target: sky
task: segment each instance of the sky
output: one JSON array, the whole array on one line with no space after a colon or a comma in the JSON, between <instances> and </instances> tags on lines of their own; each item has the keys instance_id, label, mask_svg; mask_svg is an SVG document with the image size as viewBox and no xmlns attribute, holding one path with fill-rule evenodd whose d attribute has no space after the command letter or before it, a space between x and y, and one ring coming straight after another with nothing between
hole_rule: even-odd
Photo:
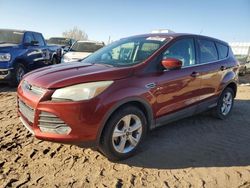
<instances>
[{"instance_id":1,"label":"sky","mask_svg":"<svg viewBox=\"0 0 250 188\"><path fill-rule=\"evenodd\" d=\"M250 42L250 0L153 0L81 0L0 0L0 28L31 30L41 32L47 38L61 36L63 32L73 28L75 26L86 32L91 40L95 40L107 42L110 36L112 40L117 40L124 37L138 34L149 33L153 30L158 29L169 29L181 33L190 33L206 35L230 42Z\"/></svg>"}]
</instances>

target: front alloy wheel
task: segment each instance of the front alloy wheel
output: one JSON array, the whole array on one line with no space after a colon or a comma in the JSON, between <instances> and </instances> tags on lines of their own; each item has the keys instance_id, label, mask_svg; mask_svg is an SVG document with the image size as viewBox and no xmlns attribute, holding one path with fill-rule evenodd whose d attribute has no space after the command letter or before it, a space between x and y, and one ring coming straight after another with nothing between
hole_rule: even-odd
<instances>
[{"instance_id":1,"label":"front alloy wheel","mask_svg":"<svg viewBox=\"0 0 250 188\"><path fill-rule=\"evenodd\" d=\"M139 117L135 115L131 114L124 116L116 125L114 131L113 129L112 142L113 146L116 151L120 153L127 153L131 151L136 147L139 142L142 135L142 123Z\"/></svg>"},{"instance_id":2,"label":"front alloy wheel","mask_svg":"<svg viewBox=\"0 0 250 188\"><path fill-rule=\"evenodd\" d=\"M133 155L137 150L146 134L147 127L147 123L146 118L144 114L141 110L136 107L132 106L124 106L113 114L110 119L105 126L101 139L100 146L100 151L107 157L111 160L120 160L125 159Z\"/></svg>"}]
</instances>

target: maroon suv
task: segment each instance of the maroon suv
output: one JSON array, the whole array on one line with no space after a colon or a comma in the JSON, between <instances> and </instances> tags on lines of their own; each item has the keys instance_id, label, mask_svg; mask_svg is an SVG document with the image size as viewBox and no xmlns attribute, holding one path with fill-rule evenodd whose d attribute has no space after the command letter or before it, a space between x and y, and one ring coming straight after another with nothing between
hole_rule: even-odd
<instances>
[{"instance_id":1,"label":"maroon suv","mask_svg":"<svg viewBox=\"0 0 250 188\"><path fill-rule=\"evenodd\" d=\"M99 50L81 62L51 66L33 71L25 76L18 88L18 108L20 119L25 126L29 130L39 139L51 141L81 145L82 144L97 148L110 159L114 160L127 158L135 152L145 136L147 131L175 120L196 114L203 111L211 109L218 118L225 119L230 115L237 89L238 64L234 57L228 43L209 37L187 34L147 34L145 35L135 36L119 40Z\"/></svg>"}]
</instances>

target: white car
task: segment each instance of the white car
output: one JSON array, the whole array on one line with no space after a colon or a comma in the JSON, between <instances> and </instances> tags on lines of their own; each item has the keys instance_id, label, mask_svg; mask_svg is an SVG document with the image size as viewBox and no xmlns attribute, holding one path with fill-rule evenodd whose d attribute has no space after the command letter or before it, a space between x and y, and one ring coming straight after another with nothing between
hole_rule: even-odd
<instances>
[{"instance_id":1,"label":"white car","mask_svg":"<svg viewBox=\"0 0 250 188\"><path fill-rule=\"evenodd\" d=\"M61 60L61 63L65 63L77 61L83 59L91 54L104 46L104 44L103 42L87 41L78 41L74 43L67 53L64 54Z\"/></svg>"}]
</instances>

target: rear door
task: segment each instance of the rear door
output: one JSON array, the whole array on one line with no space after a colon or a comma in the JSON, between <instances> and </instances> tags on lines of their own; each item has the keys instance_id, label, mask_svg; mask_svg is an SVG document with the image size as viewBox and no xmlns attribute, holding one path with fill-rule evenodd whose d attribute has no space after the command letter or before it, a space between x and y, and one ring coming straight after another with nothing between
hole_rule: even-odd
<instances>
[{"instance_id":1,"label":"rear door","mask_svg":"<svg viewBox=\"0 0 250 188\"><path fill-rule=\"evenodd\" d=\"M186 38L180 39L172 44L163 54L163 59L172 58L180 59L183 63L182 68L178 70L167 70L161 73L158 77L156 97L156 103L155 110L157 118L159 118L171 113L190 107L188 111L188 115L194 113L196 109L195 103L199 100L200 96L201 78L199 74L199 67L197 66L197 62L195 46L195 41L193 37ZM184 114L178 114L182 116L186 114Z\"/></svg>"},{"instance_id":2,"label":"rear door","mask_svg":"<svg viewBox=\"0 0 250 188\"><path fill-rule=\"evenodd\" d=\"M199 62L201 70L200 74L201 74L202 79L201 88L200 92L201 92L200 100L205 102L206 100L207 102L211 101L211 105L215 105L216 99L217 98L220 91L220 84L227 70L227 65L228 47L225 45L208 38L199 37L197 40L198 48Z\"/></svg>"}]
</instances>

